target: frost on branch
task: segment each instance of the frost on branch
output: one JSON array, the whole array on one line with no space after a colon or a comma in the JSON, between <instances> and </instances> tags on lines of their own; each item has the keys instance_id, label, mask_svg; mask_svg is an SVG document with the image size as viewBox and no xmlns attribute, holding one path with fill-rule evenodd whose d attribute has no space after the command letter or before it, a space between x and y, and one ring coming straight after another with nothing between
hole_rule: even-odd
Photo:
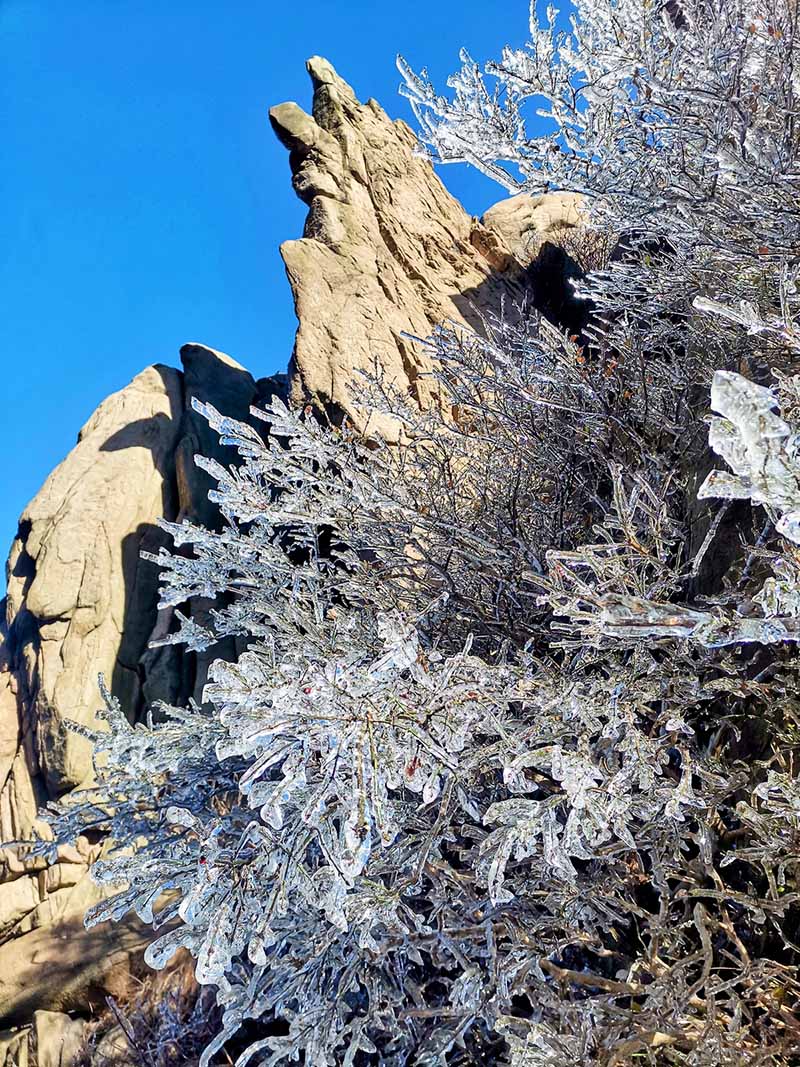
<instances>
[{"instance_id":1,"label":"frost on branch","mask_svg":"<svg viewBox=\"0 0 800 1067\"><path fill-rule=\"evenodd\" d=\"M516 364L510 336L501 333L509 374L500 379L482 371L479 346L441 334L442 380L459 404L459 421L431 424L429 415L409 416L409 446L397 459L274 404L259 416L271 431L262 437L207 410L242 463L214 470L226 525L218 534L185 523L171 528L180 551L161 556L164 603L179 603L210 584L230 598L211 617L214 636L234 632L249 639L237 662L212 665L203 708L164 708L147 724L131 726L108 695L107 733L97 733L97 785L53 814L57 841L99 825L119 844L95 867L95 877L113 892L87 918L94 923L135 911L161 934L146 953L151 966L162 966L180 945L196 955L198 979L216 987L224 1025L205 1062L249 1020L264 1031L247 1053L259 1062L364 1063L479 1064L488 1047L497 1063L549 1064L570 1053L598 1063L602 1048L641 1032L643 1047L700 1049L708 1024L699 987L744 1021L715 1035L746 1050L780 1037L755 1025L778 983L794 988L774 949L761 957L757 977L731 981L730 957L759 909L782 931L796 897L770 883L772 864L791 872L793 842L785 824L796 798L792 781L777 767L749 782L721 743L717 724L734 715L745 684L761 694L770 682L739 683L733 663L693 657L661 618L670 651L635 634L594 650L586 639L559 649L550 627L562 611L571 571L584 600L598 594L667 600L680 589L681 520L671 478L613 467L593 547L586 549L576 520L571 548L547 553L548 512L536 510L534 490L560 500L565 518L578 502L560 479L582 416L571 412L569 375L558 395L548 385L562 348L547 332L526 335ZM531 412L549 412L553 394L563 401L544 432L561 465L512 443L527 438ZM785 565L763 600L790 615L796 572ZM574 475L588 485L605 460L591 451ZM785 680L777 678L768 698L792 716ZM195 642L199 634L180 616L177 638ZM512 525L521 498L531 500L528 522ZM607 443L607 420L598 409L593 434ZM475 495L478 474L493 489L490 499ZM519 1008L521 998L537 1006L538 1023ZM694 855L714 874L700 878Z\"/></svg>"},{"instance_id":2,"label":"frost on branch","mask_svg":"<svg viewBox=\"0 0 800 1067\"><path fill-rule=\"evenodd\" d=\"M131 725L107 695L107 732L97 732L97 783L52 812L56 843L92 824L116 842L93 872L111 893L87 918L95 923L134 911L159 932L146 957L158 968L182 945L195 956L198 979L215 987L224 1022L205 1063L248 1022L255 1041L247 1054L259 1063L370 1064L553 1064L566 1054L600 1064L607 1046L703 1053L710 1031L734 1056L781 1045L780 989L796 992L782 949L795 908L793 814L798 795L786 765L796 708L791 659L770 675L744 657L745 670L710 642L675 640L675 618L690 626L722 606L680 608L687 533L675 474L641 460L637 404L611 415L602 398L609 379L574 362L575 346L530 322L515 333L499 324L487 340L443 330L434 341L457 419L405 410L409 445L397 456L274 404L258 415L264 434L205 411L241 462L213 468L225 527L216 533L186 523L170 526L177 548L160 556L163 603L176 605L209 588L225 595L203 634L178 614L176 639L201 644L232 632L247 640L237 662L212 665L202 707L160 708L147 724ZM580 627L603 599L659 610L651 629L590 641ZM774 717L764 767L745 772L737 748L744 699L765 701ZM797 618L797 567L777 556L758 596L765 613ZM712 993L722 1022L710 1021L705 1004ZM586 515L595 517L593 543L585 544ZM766 922L762 948L751 941Z\"/></svg>"},{"instance_id":3,"label":"frost on branch","mask_svg":"<svg viewBox=\"0 0 800 1067\"><path fill-rule=\"evenodd\" d=\"M712 418L709 440L711 446L726 462L733 472L712 471L698 492L700 497L744 498L765 506L769 513L776 515L776 530L795 544L800 544L800 429L789 424L774 411L780 401L773 391L730 372L718 371L714 376L711 394L711 406L721 417ZM798 381L794 378L790 384L796 393Z\"/></svg>"},{"instance_id":4,"label":"frost on branch","mask_svg":"<svg viewBox=\"0 0 800 1067\"><path fill-rule=\"evenodd\" d=\"M649 351L676 340L677 315L683 317L683 360L672 368L683 371L694 358L704 363L705 374L743 353L741 325L759 338L769 364L784 366L788 350L796 354L800 283L796 251L800 237L800 148L795 128L800 88L796 4L791 0L763 0L746 6L725 2L712 7L703 0L652 3L641 0L577 0L567 12L531 3L528 42L522 47L505 47L500 57L481 65L464 52L461 67L448 81L449 93L442 92L400 60L404 88L431 156L442 163L469 161L513 194L564 191L583 194L591 225L625 239L607 268L593 271L580 288L600 306L606 335L623 355L625 333L645 326ZM514 35L514 13L509 11L509 35Z\"/></svg>"}]
</instances>

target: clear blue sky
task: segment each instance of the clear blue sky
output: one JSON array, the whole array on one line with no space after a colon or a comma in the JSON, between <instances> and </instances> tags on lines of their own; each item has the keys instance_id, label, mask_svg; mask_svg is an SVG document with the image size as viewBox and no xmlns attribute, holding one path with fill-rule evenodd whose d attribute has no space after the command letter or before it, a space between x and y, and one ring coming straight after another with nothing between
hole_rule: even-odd
<instances>
[{"instance_id":1,"label":"clear blue sky","mask_svg":"<svg viewBox=\"0 0 800 1067\"><path fill-rule=\"evenodd\" d=\"M283 239L300 235L305 211L291 191L287 157L266 122L268 106L291 98L308 108L311 93L303 62L311 54L326 55L362 98L376 97L391 115L413 121L406 101L399 97L394 55L401 51L417 68L426 65L439 84L458 64L458 49L464 45L479 59L496 56L504 43L523 44L527 29L526 0L405 0L401 3L262 0L0 0L0 125L4 155L0 172L0 315L4 490L0 499L0 559L4 560L23 507L75 442L77 431L99 402L152 362L177 363L179 345L193 339L228 352L258 376L286 367L296 325L277 247ZM441 176L475 215L505 194L469 169L449 167Z\"/></svg>"}]
</instances>

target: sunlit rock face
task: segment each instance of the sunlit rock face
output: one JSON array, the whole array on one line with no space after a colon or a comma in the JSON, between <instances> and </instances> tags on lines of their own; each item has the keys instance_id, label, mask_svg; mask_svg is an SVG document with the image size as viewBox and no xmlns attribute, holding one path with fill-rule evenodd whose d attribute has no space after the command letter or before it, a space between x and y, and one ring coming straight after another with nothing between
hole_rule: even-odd
<instances>
[{"instance_id":1,"label":"sunlit rock face","mask_svg":"<svg viewBox=\"0 0 800 1067\"><path fill-rule=\"evenodd\" d=\"M499 310L502 303L510 312L531 293L525 269L552 235L579 222L575 198L560 194L502 202L477 221L449 194L429 163L417 154L415 135L403 121L392 121L373 99L363 105L326 60L314 56L307 65L314 89L311 115L294 103L281 104L270 111L272 127L288 151L294 189L309 208L302 238L284 242L281 249L299 321L290 374L292 399L337 415L346 414L357 427L366 428L366 416L354 400L351 388L361 372L373 373L377 360L387 381L410 394L422 405L433 401L429 358L408 336L424 338L438 325L447 321L482 329L482 316ZM391 438L396 431L388 421L372 414L369 425Z\"/></svg>"},{"instance_id":2,"label":"sunlit rock face","mask_svg":"<svg viewBox=\"0 0 800 1067\"><path fill-rule=\"evenodd\" d=\"M349 389L362 372L381 368L389 380L421 404L434 403L427 355L405 335L424 337L445 320L482 330L482 317L539 301L548 308L564 296L567 275L550 252L563 231L579 224L579 208L575 199L560 195L502 201L477 221L448 193L428 162L415 154L415 135L402 121L392 121L374 100L361 105L351 89L322 58L307 63L314 90L311 116L290 102L271 109L271 124L288 151L294 188L309 208L302 238L285 242L282 251L298 317L297 338L287 374L258 380L235 360L198 343L183 346L180 367L148 366L129 385L105 399L79 433L77 443L24 511L7 563L8 594L0 609L0 842L30 836L40 806L91 780L90 745L66 727L67 720L92 725L99 702L97 679L102 672L130 717L138 720L153 701L201 700L209 661L238 654L233 639L199 656L176 646L148 647L172 628L171 613L157 609L157 568L139 557L168 542L156 520L188 518L215 527L221 520L207 497L210 480L193 462L195 452L229 463L232 458L190 406L193 396L240 420L276 393L294 404L311 404L334 422L345 416L362 429L397 435L390 421L366 418ZM21 861L11 850L0 850L0 1026L29 1024L34 1045L45 1031L66 1032L63 1010L85 1009L92 998L117 989L149 932L134 922L84 931L81 916L99 894L87 872L103 844L82 839L50 865ZM22 1063L28 1047L25 1030L0 1041L0 1062ZM209 605L198 600L183 608L201 620ZM553 269L528 270L546 254Z\"/></svg>"},{"instance_id":3,"label":"sunlit rock face","mask_svg":"<svg viewBox=\"0 0 800 1067\"><path fill-rule=\"evenodd\" d=\"M147 368L123 389L104 400L79 433L77 443L22 514L7 565L7 589L0 631L0 841L14 841L30 835L40 806L92 780L91 745L67 726L69 720L92 726L99 703L98 676L102 672L131 718L137 720L152 701L181 702L201 696L211 652L201 657L177 647L147 648L151 639L171 629L170 613L157 611L157 568L139 556L169 542L156 523L160 517L216 525L220 518L208 501L209 477L192 463L196 452L227 462L231 459L191 406L191 397L207 400L239 419L285 384L278 378L259 381L228 356L196 343L181 349L182 370L160 365ZM87 992L118 983L132 953L145 944L148 932L131 920L119 928L82 929L82 914L100 896L87 871L102 846L81 839L73 849L61 849L56 864L20 860L10 849L0 850L0 1022L25 1020L35 1010L85 1006ZM232 643L215 651L230 658L237 653ZM208 605L197 602L189 610L200 616Z\"/></svg>"}]
</instances>

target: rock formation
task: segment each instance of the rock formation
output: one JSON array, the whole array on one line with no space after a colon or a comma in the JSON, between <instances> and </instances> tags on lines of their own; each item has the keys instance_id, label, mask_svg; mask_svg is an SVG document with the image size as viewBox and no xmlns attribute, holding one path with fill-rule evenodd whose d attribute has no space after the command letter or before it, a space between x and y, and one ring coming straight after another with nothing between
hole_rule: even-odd
<instances>
[{"instance_id":1,"label":"rock formation","mask_svg":"<svg viewBox=\"0 0 800 1067\"><path fill-rule=\"evenodd\" d=\"M97 675L103 673L133 718L155 699L179 702L201 693L207 661L176 647L147 649L153 635L170 629L170 616L157 611L157 568L139 559L141 550L154 551L167 540L156 524L158 518L190 518L213 526L217 519L208 502L208 477L191 462L196 451L229 460L190 403L191 396L208 399L236 417L247 417L250 405L281 389L279 379L256 380L233 360L202 345L190 344L181 349L182 371L160 365L147 368L125 388L106 399L79 433L77 444L23 513L7 566L8 589L0 639L0 841L18 840L31 834L39 806L86 782L91 773L90 745L65 727L66 719L91 724L98 705ZM132 920L116 928L83 929L82 914L99 894L87 872L102 846L80 838L75 848L60 848L57 864L20 859L11 848L0 851L0 1023L26 1021L35 1010L85 1008L90 992L118 988L128 968L129 955L145 945L149 932Z\"/></svg>"},{"instance_id":2,"label":"rock formation","mask_svg":"<svg viewBox=\"0 0 800 1067\"><path fill-rule=\"evenodd\" d=\"M481 328L481 314L498 310L503 299L509 311L527 295L527 268L545 242L561 229L578 224L577 200L569 195L508 200L490 210L481 221L471 218L445 188L427 161L415 155L416 137L404 121L392 121L373 99L363 106L327 61L316 56L306 64L314 87L312 116L290 102L270 110L271 125L289 152L295 192L309 207L303 238L285 242L281 248L299 323L290 371L292 400L312 403L336 417L346 413L362 429L365 418L354 403L351 387L359 371L371 372L377 359L388 382L410 391L422 404L430 401L430 383L419 376L431 368L425 353L403 335L424 337L445 320ZM393 427L373 415L369 425L390 437Z\"/></svg>"},{"instance_id":3,"label":"rock formation","mask_svg":"<svg viewBox=\"0 0 800 1067\"><path fill-rule=\"evenodd\" d=\"M431 401L427 358L405 335L425 336L446 319L480 328L482 314L523 301L530 289L529 265L561 229L579 223L575 200L564 196L504 201L475 221L447 192L428 162L416 156L414 134L402 121L392 122L373 100L363 106L326 61L315 57L307 64L314 88L312 118L293 103L271 109L271 123L288 151L295 191L310 206L303 237L281 246L299 322L289 373L258 381L234 360L199 344L181 349L182 370L152 365L101 404L80 432L77 444L24 511L7 565L8 590L0 625L0 842L30 836L40 806L85 783L92 772L89 745L65 726L67 719L90 724L98 707L97 676L102 671L132 718L155 699L178 702L201 697L208 660L173 646L148 649L149 640L170 631L171 616L157 611L157 569L139 556L165 542L156 519L189 517L213 527L219 519L207 497L209 478L191 462L197 451L230 462L205 423L189 407L193 395L240 419L276 391L337 421L345 415L362 428L366 421L349 388L358 371L381 366L388 379L424 403ZM38 1048L39 1064L66 1064L76 1034L64 1011L87 1011L94 997L119 988L149 932L134 922L84 931L80 917L98 892L87 872L103 843L81 839L52 865L20 859L12 849L0 850L0 1025L23 1028L0 1032L0 1066L26 1063L30 1049ZM234 643L213 649L214 656L235 656ZM199 617L208 606L197 601L188 608Z\"/></svg>"}]
</instances>

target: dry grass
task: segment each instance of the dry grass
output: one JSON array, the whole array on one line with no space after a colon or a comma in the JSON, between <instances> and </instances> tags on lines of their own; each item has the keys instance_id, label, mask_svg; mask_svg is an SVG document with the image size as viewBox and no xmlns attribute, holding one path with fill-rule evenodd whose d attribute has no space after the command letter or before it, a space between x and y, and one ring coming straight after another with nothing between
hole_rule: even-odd
<instances>
[{"instance_id":1,"label":"dry grass","mask_svg":"<svg viewBox=\"0 0 800 1067\"><path fill-rule=\"evenodd\" d=\"M608 268L611 255L618 242L618 235L589 226L566 226L558 229L550 239L573 259L585 274Z\"/></svg>"},{"instance_id":2,"label":"dry grass","mask_svg":"<svg viewBox=\"0 0 800 1067\"><path fill-rule=\"evenodd\" d=\"M147 973L137 981L135 992L127 999L107 997L107 1009L88 1025L85 1045L75 1067L192 1067L198 1063L201 1052L219 1028L219 1012L215 1006L212 988L201 989L194 977L194 962L186 951L180 951L164 971Z\"/></svg>"}]
</instances>

